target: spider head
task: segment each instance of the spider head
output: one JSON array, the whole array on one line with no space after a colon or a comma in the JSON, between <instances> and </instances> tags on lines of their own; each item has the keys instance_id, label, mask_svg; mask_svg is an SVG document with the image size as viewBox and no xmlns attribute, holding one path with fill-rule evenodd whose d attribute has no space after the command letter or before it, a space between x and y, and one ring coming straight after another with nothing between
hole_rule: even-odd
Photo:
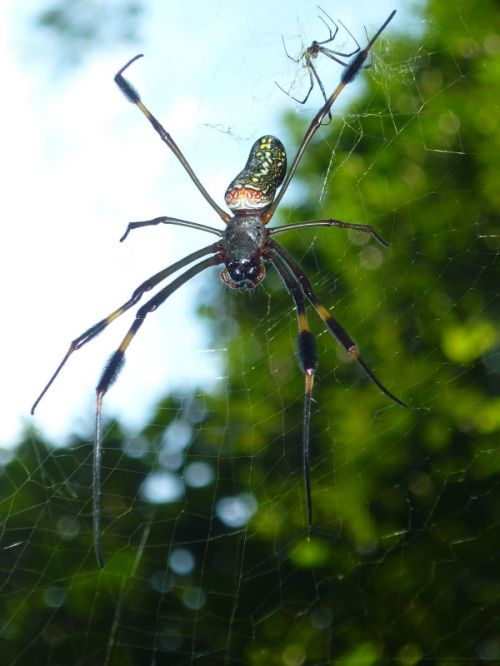
<instances>
[{"instance_id":1,"label":"spider head","mask_svg":"<svg viewBox=\"0 0 500 666\"><path fill-rule=\"evenodd\" d=\"M273 136L267 135L257 140L252 147L245 167L228 186L225 195L226 204L236 214L242 211L257 211L267 208L272 204L277 189L283 181L286 171L286 155L284 147L280 140Z\"/></svg>"},{"instance_id":2,"label":"spider head","mask_svg":"<svg viewBox=\"0 0 500 666\"><path fill-rule=\"evenodd\" d=\"M226 264L226 268L221 272L221 279L224 284L232 289L253 289L262 281L265 276L265 270L262 262L259 258L246 261L236 261Z\"/></svg>"}]
</instances>

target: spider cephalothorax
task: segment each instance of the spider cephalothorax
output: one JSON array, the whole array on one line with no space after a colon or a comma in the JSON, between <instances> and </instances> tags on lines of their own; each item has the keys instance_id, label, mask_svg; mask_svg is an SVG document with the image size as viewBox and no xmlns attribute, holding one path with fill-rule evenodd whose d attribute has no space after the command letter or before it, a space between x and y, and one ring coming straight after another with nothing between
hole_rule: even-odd
<instances>
[{"instance_id":1,"label":"spider cephalothorax","mask_svg":"<svg viewBox=\"0 0 500 666\"><path fill-rule=\"evenodd\" d=\"M226 267L221 274L221 279L227 286L237 289L251 289L257 286L265 276L265 271L262 260L263 251L268 235L268 231L263 224L260 216L256 214L239 214L231 219L224 231L221 243L221 253Z\"/></svg>"},{"instance_id":2,"label":"spider cephalothorax","mask_svg":"<svg viewBox=\"0 0 500 666\"><path fill-rule=\"evenodd\" d=\"M275 235L293 230L315 227L335 227L352 229L372 235L381 245L387 245L370 225L349 223L334 219L306 221L270 228L266 226L273 216L294 175L303 153L335 101L347 84L353 80L362 67L375 41L394 16L395 9L363 50L357 49L353 58L346 63L339 84L314 117L303 138L290 168L286 174L286 155L283 145L277 138L267 135L259 139L252 148L245 168L229 185L224 198L233 215L223 210L209 195L174 140L142 102L139 94L122 74L141 54L129 61L115 76L115 81L126 97L142 111L161 138L178 159L201 194L226 226L224 230L198 223L164 216L150 220L130 223L121 240L133 229L161 224L184 226L215 235L219 240L192 253L157 273L138 286L125 303L72 341L61 362L32 407L33 412L73 352L79 349L96 336L118 317L135 305L144 295L178 271L201 259L159 290L138 309L134 320L123 340L107 363L96 388L96 427L93 476L94 541L99 566L103 565L100 543L100 470L102 435L101 415L103 398L123 365L126 350L148 315L164 303L172 293L192 278L211 266L225 266L220 276L224 283L233 289L253 289L265 278L264 261L270 262L280 276L295 305L298 323L298 356L305 379L303 446L305 483L308 527L312 525L312 508L309 473L309 433L311 410L311 399L316 362L314 343L306 315L306 301L310 304L339 343L359 364L382 392L399 405L405 405L384 387L363 359L355 342L316 297L311 282L295 259L274 239Z\"/></svg>"}]
</instances>

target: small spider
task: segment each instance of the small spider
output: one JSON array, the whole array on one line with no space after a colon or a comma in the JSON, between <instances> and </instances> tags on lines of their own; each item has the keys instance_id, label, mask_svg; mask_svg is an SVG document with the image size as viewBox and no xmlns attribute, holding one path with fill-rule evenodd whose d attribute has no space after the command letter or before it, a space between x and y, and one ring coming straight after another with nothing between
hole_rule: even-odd
<instances>
[{"instance_id":1,"label":"small spider","mask_svg":"<svg viewBox=\"0 0 500 666\"><path fill-rule=\"evenodd\" d=\"M297 58L292 57L288 52L284 39L282 38L284 50L289 59L298 64L303 61L304 65L308 72L310 81L309 88L304 98L300 99L295 97L285 90L276 82L277 86L292 99L300 104L306 103L314 87L315 80L320 88L325 104L327 103L327 96L322 82L312 61L321 53L344 67L349 67L350 63L341 58L351 58L360 52L360 46L356 39L344 24L339 21L344 29L346 30L358 47L349 53L345 53L334 50L324 46L334 41L338 32L339 28L333 19L320 7L319 8L335 28L333 32L330 26L322 16L318 17L325 25L329 32L329 37L322 41L313 40L310 46L305 49ZM331 112L327 111L331 122Z\"/></svg>"},{"instance_id":2,"label":"small spider","mask_svg":"<svg viewBox=\"0 0 500 666\"><path fill-rule=\"evenodd\" d=\"M269 262L277 271L294 302L298 319L298 353L305 380L303 427L303 460L308 526L312 527L312 510L309 462L309 438L312 390L316 364L315 347L305 311L306 299L311 304L332 335L361 366L370 379L385 395L401 406L407 406L383 386L361 356L356 343L318 300L309 279L294 258L273 239L276 235L292 230L317 227L335 227L352 229L372 235L382 246L388 246L371 225L353 224L333 219L306 221L270 228L266 226L274 215L294 175L305 150L333 104L342 91L357 75L376 40L395 15L395 9L363 50L359 50L344 70L340 82L313 119L303 138L288 173L285 149L280 140L267 134L254 143L245 167L227 187L225 200L231 214L219 207L206 191L172 137L144 105L137 91L123 76L123 72L143 54L137 55L118 71L114 79L126 98L140 109L182 165L201 194L226 225L223 230L193 222L165 216L146 221L129 223L121 242L133 229L161 224L170 224L197 229L218 236L217 241L183 258L154 275L138 286L125 303L72 341L64 357L32 407L32 414L71 355L99 334L112 322L136 304L145 294L176 272L197 260L202 259L161 289L137 311L134 321L117 349L109 359L96 388L96 422L93 473L93 528L95 549L99 567L104 565L100 541L101 455L102 451L102 406L103 398L124 364L126 350L148 315L162 305L173 292L199 273L212 266L224 265L221 275L222 282L232 289L253 289L263 280L265 273L264 262Z\"/></svg>"}]
</instances>

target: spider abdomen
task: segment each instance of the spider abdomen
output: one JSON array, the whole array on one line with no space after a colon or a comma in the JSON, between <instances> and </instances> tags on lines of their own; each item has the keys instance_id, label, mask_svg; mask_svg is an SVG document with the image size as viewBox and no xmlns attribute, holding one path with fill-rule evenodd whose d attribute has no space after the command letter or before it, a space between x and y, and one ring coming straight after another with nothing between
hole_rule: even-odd
<instances>
[{"instance_id":1,"label":"spider abdomen","mask_svg":"<svg viewBox=\"0 0 500 666\"><path fill-rule=\"evenodd\" d=\"M225 194L225 202L232 211L248 211L265 209L272 204L277 189L283 181L286 171L287 162L285 149L281 141L274 136L266 135L257 140L252 147L245 168L233 180L228 187Z\"/></svg>"}]
</instances>

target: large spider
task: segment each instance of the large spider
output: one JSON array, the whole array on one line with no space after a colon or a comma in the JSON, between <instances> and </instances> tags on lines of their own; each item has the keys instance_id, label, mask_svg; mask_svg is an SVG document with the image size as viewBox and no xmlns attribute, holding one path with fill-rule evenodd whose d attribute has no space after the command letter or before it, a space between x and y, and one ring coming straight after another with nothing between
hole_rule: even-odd
<instances>
[{"instance_id":1,"label":"large spider","mask_svg":"<svg viewBox=\"0 0 500 666\"><path fill-rule=\"evenodd\" d=\"M395 15L395 9L363 50L359 50L343 71L340 82L313 119L303 138L290 168L286 174L286 154L283 144L275 137L267 135L257 140L252 148L245 168L228 186L224 198L232 214L221 209L204 188L174 140L142 102L138 92L123 76L123 72L143 54L137 55L118 71L114 79L126 98L141 110L182 165L201 194L226 225L223 230L193 222L165 216L146 221L129 223L121 242L132 229L160 224L170 224L188 227L214 234L219 240L185 257L152 276L136 288L128 301L72 341L64 357L31 409L32 413L74 351L78 350L101 332L113 321L133 306L148 292L174 273L201 258L205 257L161 289L137 311L134 321L118 348L107 363L96 388L96 421L93 475L93 491L94 543L99 566L103 566L100 538L101 457L102 449L102 404L104 396L122 368L126 350L147 316L165 302L169 296L193 277L211 266L224 265L221 275L222 282L232 289L253 289L264 279L264 261L273 265L294 301L298 319L298 353L305 380L303 427L303 459L308 527L312 526L312 510L309 463L309 438L312 390L316 364L314 339L309 329L305 308L306 300L312 305L331 333L350 355L354 357L374 384L388 397L401 406L406 405L384 387L363 359L355 342L317 299L309 279L294 258L273 239L276 235L292 230L322 226L352 229L370 234L384 246L388 246L371 225L353 224L333 219L306 221L270 228L265 226L270 222L294 175L305 149L345 86L353 80L363 65L374 43Z\"/></svg>"}]
</instances>

